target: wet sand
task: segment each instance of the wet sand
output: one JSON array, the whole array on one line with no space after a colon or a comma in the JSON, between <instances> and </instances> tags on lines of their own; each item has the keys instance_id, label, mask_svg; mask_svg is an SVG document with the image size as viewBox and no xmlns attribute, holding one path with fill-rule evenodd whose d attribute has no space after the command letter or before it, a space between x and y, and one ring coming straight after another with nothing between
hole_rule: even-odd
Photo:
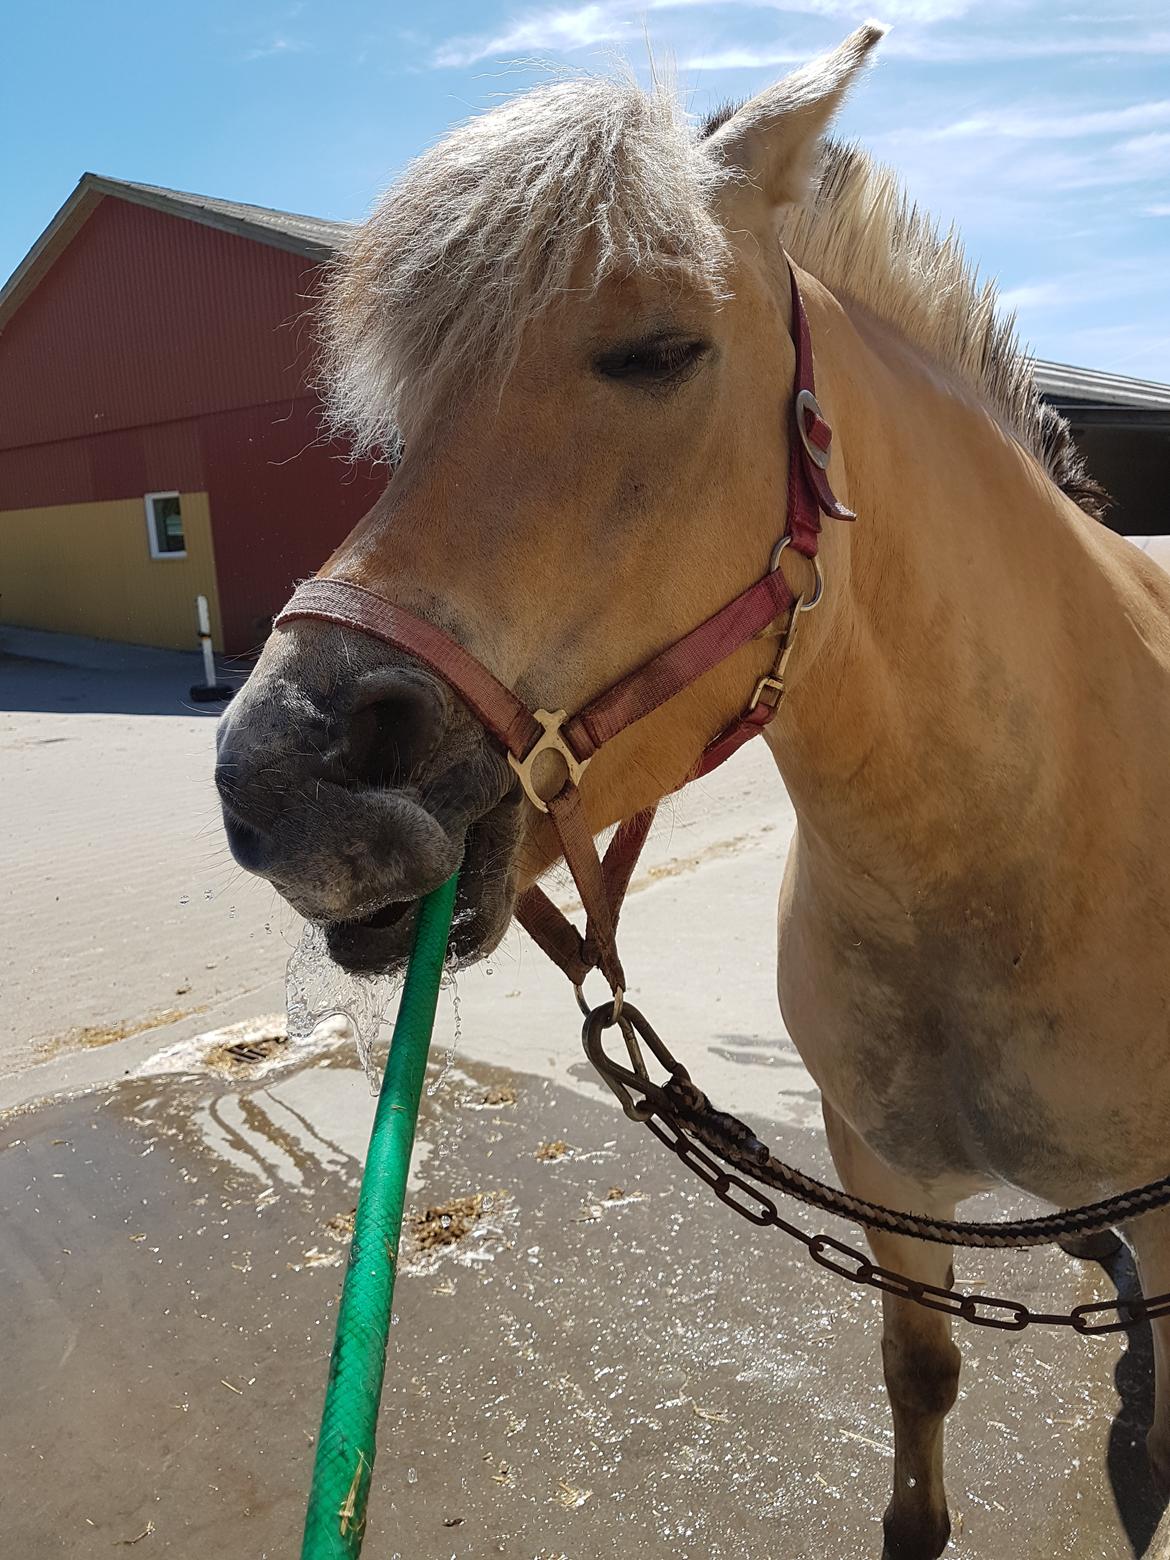
<instances>
[{"instance_id":1,"label":"wet sand","mask_svg":"<svg viewBox=\"0 0 1170 1560\"><path fill-rule=\"evenodd\" d=\"M824 1560L877 1555L892 1447L877 1352L877 1299L809 1265L798 1249L738 1222L584 1077L572 1090L538 1076L460 1061L441 1078L441 1056L430 1072L412 1194L415 1210L486 1192L489 1207L460 1241L423 1252L410 1244L399 1284L366 1554L412 1560L501 1554L519 1557L702 1556ZM120 1553L283 1560L298 1549L346 1238L373 1101L347 1042L266 1065L262 1076L156 1073L8 1117L0 1127L0 1371L4 1386L0 1495L3 1552L32 1560ZM1034 1330L1020 1336L966 1331L962 1397L950 1420L949 1468L956 1555L1114 1560L1142 1551L1159 1511L1146 1484L1141 1427L1149 1411L1149 1333L1091 1344ZM962 1256L962 1281L1062 1304L1109 1294L1102 1270L1049 1252L1026 1258ZM829 1167L814 1135L792 1123L764 1123L778 1150L823 1173ZM543 1143L568 1142L562 1158L538 1158ZM513 1103L484 1105L492 1089L514 1093ZM1116 1512L1117 1487L1137 1549Z\"/></svg>"}]
</instances>

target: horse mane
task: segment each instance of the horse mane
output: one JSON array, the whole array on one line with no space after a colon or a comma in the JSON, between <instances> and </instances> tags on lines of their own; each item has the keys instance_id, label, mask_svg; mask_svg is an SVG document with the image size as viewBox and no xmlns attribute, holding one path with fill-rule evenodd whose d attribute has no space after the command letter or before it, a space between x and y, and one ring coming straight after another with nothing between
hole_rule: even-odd
<instances>
[{"instance_id":1,"label":"horse mane","mask_svg":"<svg viewBox=\"0 0 1170 1560\"><path fill-rule=\"evenodd\" d=\"M893 171L871 160L859 147L828 139L823 144L819 175L806 203L782 213L779 238L794 260L833 292L850 297L932 356L973 389L1065 494L1094 519L1103 520L1111 503L1105 490L1090 476L1066 419L1042 398L1035 382L1032 359L1020 348L1013 315L999 313L996 284L979 278L953 229L945 233L906 195ZM702 135L709 135L736 110L726 105L703 124Z\"/></svg>"},{"instance_id":2,"label":"horse mane","mask_svg":"<svg viewBox=\"0 0 1170 1560\"><path fill-rule=\"evenodd\" d=\"M695 133L670 86L657 82L645 92L632 77L573 76L541 85L459 126L418 157L384 196L327 272L322 296L320 388L331 433L348 435L358 454L395 458L404 434L490 372L503 376L515 364L525 327L570 289L596 287L607 276L636 270L674 278L717 298L722 297L730 247L714 212L716 196L729 175L704 146L708 136L735 112L734 104L718 110ZM1060 487L1091 515L1103 515L1106 496L1089 477L1065 420L1042 400L1010 317L998 314L995 286L977 278L953 231L943 235L906 195L892 173L856 148L829 139L823 145L819 174L807 202L782 214L779 237L798 264L900 331L966 382Z\"/></svg>"}]
</instances>

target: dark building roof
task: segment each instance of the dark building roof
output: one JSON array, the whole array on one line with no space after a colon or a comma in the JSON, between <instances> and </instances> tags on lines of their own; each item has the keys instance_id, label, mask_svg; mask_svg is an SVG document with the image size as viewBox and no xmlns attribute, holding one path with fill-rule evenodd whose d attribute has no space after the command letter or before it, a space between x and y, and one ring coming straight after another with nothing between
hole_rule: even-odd
<instances>
[{"instance_id":1,"label":"dark building roof","mask_svg":"<svg viewBox=\"0 0 1170 1560\"><path fill-rule=\"evenodd\" d=\"M1057 363L1035 360L1034 367L1036 380L1044 395L1063 404L1111 405L1170 409L1170 385Z\"/></svg>"},{"instance_id":2,"label":"dark building roof","mask_svg":"<svg viewBox=\"0 0 1170 1560\"><path fill-rule=\"evenodd\" d=\"M1071 419L1074 425L1170 427L1170 385L1062 364L1036 360L1034 364L1035 379L1043 397Z\"/></svg>"},{"instance_id":3,"label":"dark building roof","mask_svg":"<svg viewBox=\"0 0 1170 1560\"><path fill-rule=\"evenodd\" d=\"M326 261L342 247L352 230L352 224L87 173L0 292L0 329L103 197L111 196L254 240L313 260ZM1035 374L1041 394L1076 422L1127 423L1138 425L1162 425L1170 411L1170 385L1036 359Z\"/></svg>"}]
</instances>

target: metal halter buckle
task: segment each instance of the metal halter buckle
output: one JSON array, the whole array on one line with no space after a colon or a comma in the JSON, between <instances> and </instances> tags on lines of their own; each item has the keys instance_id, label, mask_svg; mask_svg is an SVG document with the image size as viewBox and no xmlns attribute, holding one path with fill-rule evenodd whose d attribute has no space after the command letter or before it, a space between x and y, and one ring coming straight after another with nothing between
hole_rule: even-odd
<instances>
[{"instance_id":1,"label":"metal halter buckle","mask_svg":"<svg viewBox=\"0 0 1170 1560\"><path fill-rule=\"evenodd\" d=\"M579 783L591 759L579 760L566 741L561 728L568 718L566 710L550 712L541 708L533 712L534 718L544 729L524 756L518 759L512 752L507 754L508 761L517 775L528 798L538 810L545 813L549 811L548 801L541 796L536 788L533 776L533 765L541 755L550 751L556 753L564 763L567 773L567 781L575 785ZM565 787L563 783L552 794L554 798Z\"/></svg>"},{"instance_id":2,"label":"metal halter buckle","mask_svg":"<svg viewBox=\"0 0 1170 1560\"><path fill-rule=\"evenodd\" d=\"M794 402L794 409L798 434L805 451L814 464L822 470L827 469L830 457L830 449L816 446L809 437L805 420L805 412L811 413L814 418L825 424L823 413L813 393L807 389L800 389L796 395Z\"/></svg>"}]
</instances>

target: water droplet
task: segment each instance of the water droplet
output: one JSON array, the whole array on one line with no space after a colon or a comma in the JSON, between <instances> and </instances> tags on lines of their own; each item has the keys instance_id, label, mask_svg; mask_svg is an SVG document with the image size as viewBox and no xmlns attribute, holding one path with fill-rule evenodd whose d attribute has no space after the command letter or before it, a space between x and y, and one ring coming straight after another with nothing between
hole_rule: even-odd
<instances>
[{"instance_id":1,"label":"water droplet","mask_svg":"<svg viewBox=\"0 0 1170 1560\"><path fill-rule=\"evenodd\" d=\"M212 900L214 896L214 891L210 888L206 888L204 891L204 898L208 901Z\"/></svg>"},{"instance_id":2,"label":"water droplet","mask_svg":"<svg viewBox=\"0 0 1170 1560\"><path fill-rule=\"evenodd\" d=\"M485 963L484 969L486 977L492 977L494 974L494 967L489 963Z\"/></svg>"},{"instance_id":3,"label":"water droplet","mask_svg":"<svg viewBox=\"0 0 1170 1560\"><path fill-rule=\"evenodd\" d=\"M407 1482L412 1485L416 1483L418 1478L417 1471L413 1468L408 1468L407 1473Z\"/></svg>"},{"instance_id":4,"label":"water droplet","mask_svg":"<svg viewBox=\"0 0 1170 1560\"><path fill-rule=\"evenodd\" d=\"M450 1227L452 1221L449 1215L445 1214L441 1216L440 1221L441 1226L446 1229Z\"/></svg>"},{"instance_id":5,"label":"water droplet","mask_svg":"<svg viewBox=\"0 0 1170 1560\"><path fill-rule=\"evenodd\" d=\"M237 907L233 906L229 906L229 917L234 918L238 915Z\"/></svg>"},{"instance_id":6,"label":"water droplet","mask_svg":"<svg viewBox=\"0 0 1170 1560\"><path fill-rule=\"evenodd\" d=\"M190 902L190 895L185 894L180 896L179 903L180 906L187 906Z\"/></svg>"},{"instance_id":7,"label":"water droplet","mask_svg":"<svg viewBox=\"0 0 1170 1560\"><path fill-rule=\"evenodd\" d=\"M437 1078L427 1085L427 1094L430 1098L445 1084L454 1066L461 1037L461 1007L457 983L453 974L449 971L444 973L440 987L450 990L453 1015L453 1030L451 1042L445 1053L443 1065Z\"/></svg>"},{"instance_id":8,"label":"water droplet","mask_svg":"<svg viewBox=\"0 0 1170 1560\"><path fill-rule=\"evenodd\" d=\"M358 1058L366 1073L372 1094L379 1092L380 1075L373 1051L393 1000L402 988L402 977L352 975L339 968L330 957L324 930L307 922L301 939L289 957L286 973L286 1006L289 1039L305 1040L325 1018L344 1016L355 1037Z\"/></svg>"},{"instance_id":9,"label":"water droplet","mask_svg":"<svg viewBox=\"0 0 1170 1560\"><path fill-rule=\"evenodd\" d=\"M271 934L272 929L271 922L266 922L264 928L266 933Z\"/></svg>"}]
</instances>

